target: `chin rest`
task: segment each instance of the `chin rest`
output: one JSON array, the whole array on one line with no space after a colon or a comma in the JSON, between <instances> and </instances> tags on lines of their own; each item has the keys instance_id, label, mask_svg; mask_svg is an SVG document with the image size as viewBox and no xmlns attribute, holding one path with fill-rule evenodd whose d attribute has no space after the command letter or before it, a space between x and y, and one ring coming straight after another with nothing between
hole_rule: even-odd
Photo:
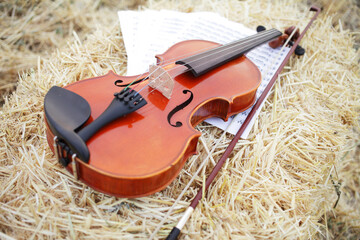
<instances>
[{"instance_id":1,"label":"chin rest","mask_svg":"<svg viewBox=\"0 0 360 240\"><path fill-rule=\"evenodd\" d=\"M90 154L86 144L76 132L89 118L91 113L91 108L87 101L79 95L61 87L53 86L45 96L44 105L44 109L47 122L53 134L58 137L59 140L65 142L72 152L76 154L82 161L88 162Z\"/></svg>"},{"instance_id":2,"label":"chin rest","mask_svg":"<svg viewBox=\"0 0 360 240\"><path fill-rule=\"evenodd\" d=\"M89 124L82 128L89 118L91 113L91 109L89 104L84 98L77 94L66 89L55 86L53 86L46 95L44 101L44 109L47 122L51 131L57 138L62 149L67 152L67 156L59 158L59 161L66 166L70 161L67 157L76 153L76 157L87 163L90 157L90 152L85 142L101 128L120 117L135 111L143 106L147 103L145 99L135 91L129 88L125 88L121 92L113 94L115 97L108 107L99 117Z\"/></svg>"}]
</instances>

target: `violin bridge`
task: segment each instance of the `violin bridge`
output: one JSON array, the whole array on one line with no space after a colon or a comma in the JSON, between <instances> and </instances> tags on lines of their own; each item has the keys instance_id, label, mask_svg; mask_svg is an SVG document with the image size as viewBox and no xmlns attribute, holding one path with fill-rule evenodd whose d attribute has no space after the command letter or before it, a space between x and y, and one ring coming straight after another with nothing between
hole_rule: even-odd
<instances>
[{"instance_id":1,"label":"violin bridge","mask_svg":"<svg viewBox=\"0 0 360 240\"><path fill-rule=\"evenodd\" d=\"M149 71L150 72L149 79L149 86L157 90L163 94L166 98L170 99L174 86L174 81L173 79L166 70L159 66L151 65L150 64Z\"/></svg>"}]
</instances>

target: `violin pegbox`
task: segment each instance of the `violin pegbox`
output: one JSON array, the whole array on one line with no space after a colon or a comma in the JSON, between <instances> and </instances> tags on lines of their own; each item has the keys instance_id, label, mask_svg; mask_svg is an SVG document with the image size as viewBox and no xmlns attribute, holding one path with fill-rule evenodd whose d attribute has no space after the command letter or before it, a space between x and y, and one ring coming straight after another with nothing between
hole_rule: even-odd
<instances>
[{"instance_id":1,"label":"violin pegbox","mask_svg":"<svg viewBox=\"0 0 360 240\"><path fill-rule=\"evenodd\" d=\"M292 36L290 40L288 45L291 46L293 45L296 40L300 37L300 33L299 29L294 26L293 26L286 28L283 35L276 39L270 42L269 41L269 46L274 49L279 47L283 45L286 42L290 35L291 36ZM296 55L301 56L305 54L305 49L300 46L301 45L297 45L297 46L294 52L295 52ZM266 28L260 25L257 28L257 32L260 32L265 30Z\"/></svg>"},{"instance_id":2,"label":"violin pegbox","mask_svg":"<svg viewBox=\"0 0 360 240\"><path fill-rule=\"evenodd\" d=\"M166 98L170 99L174 86L174 80L169 74L166 70L159 66L154 65L150 65L149 68L149 77L148 75L149 81L149 86L157 90L163 94Z\"/></svg>"}]
</instances>

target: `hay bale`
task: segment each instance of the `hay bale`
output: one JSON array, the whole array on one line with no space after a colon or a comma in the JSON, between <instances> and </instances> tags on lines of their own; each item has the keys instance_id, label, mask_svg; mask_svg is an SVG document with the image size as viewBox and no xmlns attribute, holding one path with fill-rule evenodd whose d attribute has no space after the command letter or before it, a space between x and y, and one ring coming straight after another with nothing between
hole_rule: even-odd
<instances>
[{"instance_id":1,"label":"hay bale","mask_svg":"<svg viewBox=\"0 0 360 240\"><path fill-rule=\"evenodd\" d=\"M332 16L322 15L312 26L301 43L308 53L300 58L294 56L281 76L258 119L248 140L239 141L233 153L183 231L185 239L267 238L284 239L323 237L330 238L328 214L337 199L332 180L337 181L343 176L336 173L342 170L351 171L351 166L359 161L356 145L359 140L360 83L359 78L358 53L352 48L354 41L350 32L332 26ZM5 239L18 238L89 238L100 239L123 238L148 238L152 233L207 154L222 132L203 123L198 128L203 134L198 147L200 154L191 158L175 181L164 190L151 196L135 199L121 199L101 194L74 180L55 160L46 142L43 112L43 97L52 85L63 86L79 80L104 74L110 69L121 75L126 72L126 55L118 24L115 20L112 25L100 28L84 41L77 37L73 43L54 52L48 60L39 58L34 69L21 75L16 91L6 100L1 114L0 175L0 236ZM203 10L216 11L232 20L240 22L252 28L259 24L268 24L281 30L290 25L296 25L303 29L308 6L304 4L288 5L276 1L269 5L261 1L243 2L228 0L194 6L193 1L183 1L181 5L171 1L149 1L145 7L154 9L167 8L186 12ZM157 234L158 238L166 236L186 208L188 200L192 198L213 166L210 161L180 202L175 211ZM227 135L211 157L216 161L229 143L231 136ZM339 204L345 212L350 205L342 198ZM360 199L358 192L353 191L354 202ZM354 216L359 216L359 209L352 208ZM359 181L348 184L353 187ZM355 228L353 234L360 234Z\"/></svg>"}]
</instances>

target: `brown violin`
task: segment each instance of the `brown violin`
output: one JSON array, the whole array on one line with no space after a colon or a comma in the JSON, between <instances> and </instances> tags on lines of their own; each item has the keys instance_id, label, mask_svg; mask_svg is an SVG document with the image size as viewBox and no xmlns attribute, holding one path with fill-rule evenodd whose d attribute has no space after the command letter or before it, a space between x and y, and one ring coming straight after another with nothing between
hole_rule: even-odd
<instances>
[{"instance_id":1,"label":"brown violin","mask_svg":"<svg viewBox=\"0 0 360 240\"><path fill-rule=\"evenodd\" d=\"M196 152L197 143L201 133L193 127L209 117L219 117L226 120L231 116L247 109L254 103L257 89L261 81L261 74L258 68L243 54L258 46L272 40L283 41L283 34L278 30L270 29L225 45L203 40L191 40L177 43L161 55L157 55L157 64L150 67L148 72L137 76L119 76L111 71L106 75L79 81L64 87L52 87L46 95L44 102L48 142L58 159L75 177L96 190L119 197L138 197L148 195L163 189L177 176L188 158Z\"/></svg>"}]
</instances>

